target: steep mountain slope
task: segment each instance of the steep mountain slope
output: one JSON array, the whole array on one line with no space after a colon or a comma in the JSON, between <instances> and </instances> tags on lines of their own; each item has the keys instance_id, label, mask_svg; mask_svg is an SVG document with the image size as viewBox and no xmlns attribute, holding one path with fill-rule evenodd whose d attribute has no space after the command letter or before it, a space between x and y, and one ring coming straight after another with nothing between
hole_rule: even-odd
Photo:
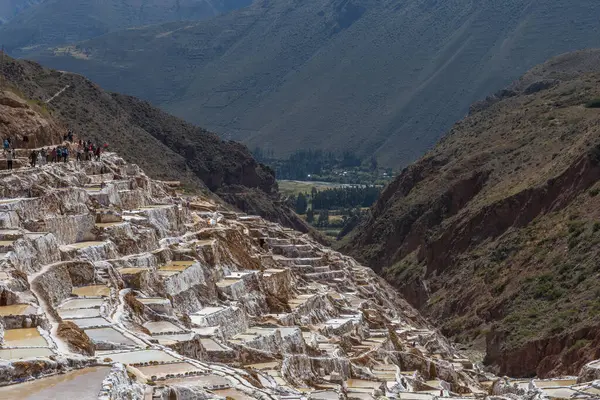
<instances>
[{"instance_id":1,"label":"steep mountain slope","mask_svg":"<svg viewBox=\"0 0 600 400\"><path fill-rule=\"evenodd\" d=\"M300 148L350 149L365 157L375 153L385 165L400 166L419 157L458 119L465 115L471 103L503 87L536 64L561 53L600 45L599 25L600 3L594 0L531 1L527 0L493 1L372 0L282 1L261 0L246 8L199 23L182 22L114 33L67 48L36 55L37 59L54 67L83 73L107 87L144 98L179 116L255 147L274 149L279 156Z\"/></svg>"},{"instance_id":2,"label":"steep mountain slope","mask_svg":"<svg viewBox=\"0 0 600 400\"><path fill-rule=\"evenodd\" d=\"M127 0L105 0L101 1L85 0L55 0L15 2L10 0L4 0L8 2L4 7L0 1L0 18L7 17L8 22L0 28L0 36L5 47L15 55L23 55L34 48L70 43L92 38L115 30L151 24L190 19L198 20L212 17L221 13L251 4L251 0L147 0L143 1Z\"/></svg>"},{"instance_id":3,"label":"steep mountain slope","mask_svg":"<svg viewBox=\"0 0 600 400\"><path fill-rule=\"evenodd\" d=\"M382 274L405 294L409 301L439 323L445 333L464 343L487 343L486 362L496 366L502 374L547 376L559 373L572 373L586 361L600 354L600 300L596 283L600 275L600 182L600 110L585 103L600 98L600 49L561 56L533 69L507 89L473 106L472 114L459 123L425 156L405 169L384 191L368 217L351 235L345 249Z\"/></svg>"},{"instance_id":4,"label":"steep mountain slope","mask_svg":"<svg viewBox=\"0 0 600 400\"><path fill-rule=\"evenodd\" d=\"M16 16L20 13L26 10L30 7L39 4L42 0L2 0L0 3L0 25L4 24Z\"/></svg>"},{"instance_id":5,"label":"steep mountain slope","mask_svg":"<svg viewBox=\"0 0 600 400\"><path fill-rule=\"evenodd\" d=\"M204 187L215 193L227 193L227 199L237 207L246 204L235 198L244 199L255 194L257 204L246 210L263 215L275 221L280 221L305 233L309 228L302 220L284 206L274 203L277 199L277 184L272 170L254 160L246 147L236 142L224 142L216 135L172 116L136 98L103 91L100 87L79 75L46 69L33 62L9 59L4 69L6 81L29 98L41 104L56 95L46 106L61 121L80 137L102 143L109 143L112 149L118 150L123 156L147 170L153 177L166 180L179 180L192 187Z\"/></svg>"}]
</instances>

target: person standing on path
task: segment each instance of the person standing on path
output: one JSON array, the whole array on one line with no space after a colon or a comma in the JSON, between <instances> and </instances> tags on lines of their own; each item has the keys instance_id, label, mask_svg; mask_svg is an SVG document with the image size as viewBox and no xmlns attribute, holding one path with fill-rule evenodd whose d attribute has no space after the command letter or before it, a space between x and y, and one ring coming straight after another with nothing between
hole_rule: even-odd
<instances>
[{"instance_id":1,"label":"person standing on path","mask_svg":"<svg viewBox=\"0 0 600 400\"><path fill-rule=\"evenodd\" d=\"M12 170L13 169L13 165L14 151L11 149L9 149L6 156L7 158L7 168L8 170Z\"/></svg>"},{"instance_id":2,"label":"person standing on path","mask_svg":"<svg viewBox=\"0 0 600 400\"><path fill-rule=\"evenodd\" d=\"M33 149L29 156L30 160L30 163L31 167L36 167L37 157L37 152L34 150Z\"/></svg>"}]
</instances>

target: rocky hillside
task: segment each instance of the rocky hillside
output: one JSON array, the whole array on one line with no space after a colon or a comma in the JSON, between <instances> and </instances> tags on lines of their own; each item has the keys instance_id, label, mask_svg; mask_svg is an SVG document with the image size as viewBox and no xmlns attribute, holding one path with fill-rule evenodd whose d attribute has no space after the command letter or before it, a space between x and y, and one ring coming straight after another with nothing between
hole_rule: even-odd
<instances>
[{"instance_id":1,"label":"rocky hillside","mask_svg":"<svg viewBox=\"0 0 600 400\"><path fill-rule=\"evenodd\" d=\"M24 55L34 49L72 43L92 38L120 29L172 21L191 20L202 20L224 12L249 5L252 0L146 0L142 1L128 0L105 0L101 1L83 0L2 0L0 4L0 23L3 18L5 22L0 28L0 36L6 49L16 55Z\"/></svg>"},{"instance_id":2,"label":"rocky hillside","mask_svg":"<svg viewBox=\"0 0 600 400\"><path fill-rule=\"evenodd\" d=\"M563 373L575 373L582 364L600 354L600 301L597 283L600 273L600 109L600 50L563 55L533 69L509 87L473 106L470 115L460 122L426 155L408 167L386 188L367 219L351 235L345 249L383 275L400 290L411 303L440 325L444 333L463 343L485 346L486 362L502 374L547 376Z\"/></svg>"},{"instance_id":3,"label":"rocky hillside","mask_svg":"<svg viewBox=\"0 0 600 400\"><path fill-rule=\"evenodd\" d=\"M237 143L223 141L216 135L172 116L144 102L132 97L107 92L90 81L79 75L46 69L33 62L9 59L4 68L6 82L12 89L40 107L65 127L71 128L77 136L108 144L128 159L146 169L156 179L180 181L190 189L205 188L216 193L227 193L227 200L237 206L244 207L249 196L254 200L253 206L246 209L306 232L309 228L295 214L281 204L277 204L277 186L273 171L254 160L246 147Z\"/></svg>"},{"instance_id":4,"label":"rocky hillside","mask_svg":"<svg viewBox=\"0 0 600 400\"><path fill-rule=\"evenodd\" d=\"M30 55L44 64L55 68L82 73L109 89L130 94L147 100L180 117L245 143L251 148L267 148L282 156L299 149L351 150L366 159L375 153L381 165L399 167L419 158L459 119L466 115L470 104L502 88L537 64L565 52L600 46L600 37L597 33L600 4L597 0L509 1L359 0L258 0L248 7L202 22L183 22L116 32L74 45Z\"/></svg>"}]
</instances>

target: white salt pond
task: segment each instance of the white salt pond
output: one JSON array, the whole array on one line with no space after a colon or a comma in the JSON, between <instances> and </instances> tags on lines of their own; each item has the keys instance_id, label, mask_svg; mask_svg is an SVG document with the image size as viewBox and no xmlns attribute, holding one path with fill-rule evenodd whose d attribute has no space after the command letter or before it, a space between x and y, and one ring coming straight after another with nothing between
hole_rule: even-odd
<instances>
[{"instance_id":1,"label":"white salt pond","mask_svg":"<svg viewBox=\"0 0 600 400\"><path fill-rule=\"evenodd\" d=\"M28 359L40 357L49 357L54 353L48 348L39 348L26 348L4 349L0 349L0 359L9 360Z\"/></svg>"},{"instance_id":2,"label":"white salt pond","mask_svg":"<svg viewBox=\"0 0 600 400\"><path fill-rule=\"evenodd\" d=\"M151 350L143 350L127 352L113 353L105 353L101 355L101 359L110 358L114 362L119 362L125 364L140 364L154 361L159 362L172 362L177 360L176 358L163 351L150 349Z\"/></svg>"},{"instance_id":3,"label":"white salt pond","mask_svg":"<svg viewBox=\"0 0 600 400\"><path fill-rule=\"evenodd\" d=\"M208 351L223 351L228 350L228 349L212 339L206 338L201 338L200 340L203 347Z\"/></svg>"},{"instance_id":4,"label":"white salt pond","mask_svg":"<svg viewBox=\"0 0 600 400\"><path fill-rule=\"evenodd\" d=\"M9 329L4 332L4 343L6 347L20 347L33 346L44 347L49 345L36 328L21 328L19 329Z\"/></svg>"},{"instance_id":5,"label":"white salt pond","mask_svg":"<svg viewBox=\"0 0 600 400\"><path fill-rule=\"evenodd\" d=\"M155 336L154 338L158 340L159 344L164 345L168 345L173 344L184 341L188 341L192 339L192 334L190 333L181 333L183 334L179 334L167 335L169 334Z\"/></svg>"},{"instance_id":6,"label":"white salt pond","mask_svg":"<svg viewBox=\"0 0 600 400\"><path fill-rule=\"evenodd\" d=\"M161 384L167 385L190 386L195 386L208 388L222 386L230 387L230 382L225 378L221 376L213 374L206 375L199 375L191 377L185 378L178 378L168 379L161 382Z\"/></svg>"},{"instance_id":7,"label":"white salt pond","mask_svg":"<svg viewBox=\"0 0 600 400\"><path fill-rule=\"evenodd\" d=\"M181 328L168 321L152 321L150 322L146 322L143 326L149 330L153 334L157 334L173 332L181 332L185 330Z\"/></svg>"},{"instance_id":8,"label":"white salt pond","mask_svg":"<svg viewBox=\"0 0 600 400\"><path fill-rule=\"evenodd\" d=\"M51 377L39 379L33 381L10 386L0 387L0 398L8 400L14 399L25 400L50 400L54 399L67 400L73 400L96 399L99 392L102 387L102 381L110 371L110 367L94 367L69 372L65 374L57 375Z\"/></svg>"},{"instance_id":9,"label":"white salt pond","mask_svg":"<svg viewBox=\"0 0 600 400\"><path fill-rule=\"evenodd\" d=\"M57 310L61 318L66 319L92 318L100 316L100 312L99 308L78 309L76 307L75 309Z\"/></svg>"},{"instance_id":10,"label":"white salt pond","mask_svg":"<svg viewBox=\"0 0 600 400\"><path fill-rule=\"evenodd\" d=\"M117 343L125 345L135 345L135 342L128 338L118 331L111 327L105 327L107 328L102 328L84 329L85 333L89 336L92 341L96 343L101 342L110 342Z\"/></svg>"},{"instance_id":11,"label":"white salt pond","mask_svg":"<svg viewBox=\"0 0 600 400\"><path fill-rule=\"evenodd\" d=\"M62 310L82 309L89 308L95 308L101 306L104 300L101 298L78 298L76 299L70 299L60 305L59 308Z\"/></svg>"},{"instance_id":12,"label":"white salt pond","mask_svg":"<svg viewBox=\"0 0 600 400\"><path fill-rule=\"evenodd\" d=\"M81 318L70 320L70 321L74 323L80 328L84 329L92 327L99 327L106 326L110 325L109 321L101 317L96 317L94 318Z\"/></svg>"},{"instance_id":13,"label":"white salt pond","mask_svg":"<svg viewBox=\"0 0 600 400\"><path fill-rule=\"evenodd\" d=\"M188 372L198 371L198 368L191 364L186 362L180 362L176 363L165 364L137 367L138 370L143 374L148 377L156 376L157 377L163 377L170 374L184 374Z\"/></svg>"}]
</instances>

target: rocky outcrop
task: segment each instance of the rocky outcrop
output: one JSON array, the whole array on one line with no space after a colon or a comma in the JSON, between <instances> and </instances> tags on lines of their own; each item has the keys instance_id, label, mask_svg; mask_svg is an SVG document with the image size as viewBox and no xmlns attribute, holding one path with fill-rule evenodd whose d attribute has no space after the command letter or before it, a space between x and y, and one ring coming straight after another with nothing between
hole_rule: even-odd
<instances>
[{"instance_id":1,"label":"rocky outcrop","mask_svg":"<svg viewBox=\"0 0 600 400\"><path fill-rule=\"evenodd\" d=\"M59 323L56 335L68 344L70 349L75 353L79 353L88 356L93 356L95 352L95 345L81 328L71 321L64 321Z\"/></svg>"},{"instance_id":2,"label":"rocky outcrop","mask_svg":"<svg viewBox=\"0 0 600 400\"><path fill-rule=\"evenodd\" d=\"M35 101L28 102L18 94L7 90L0 90L0 137L4 138L10 138L13 146L21 148L36 148L41 147L50 143L59 143L65 132L64 128L50 117L49 112L46 106L43 102Z\"/></svg>"}]
</instances>

